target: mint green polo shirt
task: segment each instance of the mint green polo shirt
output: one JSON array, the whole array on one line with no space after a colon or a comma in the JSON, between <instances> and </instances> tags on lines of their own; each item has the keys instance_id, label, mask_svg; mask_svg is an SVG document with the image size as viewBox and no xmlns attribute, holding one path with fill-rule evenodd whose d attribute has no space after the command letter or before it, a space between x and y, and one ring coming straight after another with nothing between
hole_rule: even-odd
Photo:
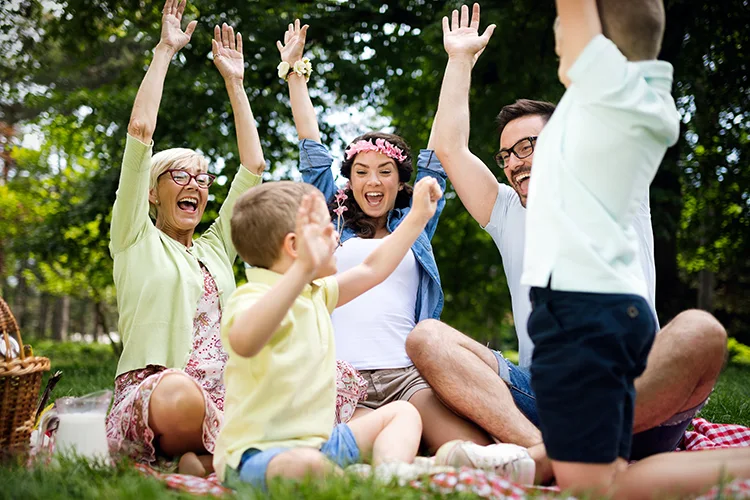
<instances>
[{"instance_id":1,"label":"mint green polo shirt","mask_svg":"<svg viewBox=\"0 0 750 500\"><path fill-rule=\"evenodd\" d=\"M568 72L571 83L537 142L527 205L523 284L564 291L606 293L632 293L649 299L649 289L638 258L639 240L634 224L638 211L668 147L678 140L680 119L671 92L673 69L669 63L660 61L629 62L611 41L600 35L590 41Z\"/></svg>"}]
</instances>

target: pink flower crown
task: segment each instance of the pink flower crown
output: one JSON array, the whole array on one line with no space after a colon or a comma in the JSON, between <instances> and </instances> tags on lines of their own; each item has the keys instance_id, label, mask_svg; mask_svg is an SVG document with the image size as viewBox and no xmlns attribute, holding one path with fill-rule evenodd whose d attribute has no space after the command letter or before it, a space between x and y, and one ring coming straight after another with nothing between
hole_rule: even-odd
<instances>
[{"instance_id":1,"label":"pink flower crown","mask_svg":"<svg viewBox=\"0 0 750 500\"><path fill-rule=\"evenodd\" d=\"M394 145L388 141L382 138L377 138L374 143L368 140L360 140L349 145L345 152L347 161L357 154L361 152L375 151L385 155L399 162L405 161L407 157L404 154L402 149Z\"/></svg>"}]
</instances>

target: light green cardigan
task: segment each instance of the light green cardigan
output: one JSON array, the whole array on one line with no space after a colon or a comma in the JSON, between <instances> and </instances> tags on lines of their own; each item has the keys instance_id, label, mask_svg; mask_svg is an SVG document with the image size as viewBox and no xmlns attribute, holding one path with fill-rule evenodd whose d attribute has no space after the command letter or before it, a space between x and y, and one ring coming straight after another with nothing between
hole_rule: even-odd
<instances>
[{"instance_id":1,"label":"light green cardigan","mask_svg":"<svg viewBox=\"0 0 750 500\"><path fill-rule=\"evenodd\" d=\"M205 266L217 284L221 307L236 287L232 266L237 254L230 237L230 221L234 203L242 193L261 182L261 177L242 167L236 175L216 220L202 236L194 240L191 248L187 248L156 228L149 217L149 177L153 145L147 145L128 135L111 224L110 251L114 260L114 282L116 287L119 316L118 325L124 348L118 364L116 375L151 365L157 365L181 369L185 367L192 349L194 316L203 291L203 280L199 262Z\"/></svg>"}]
</instances>

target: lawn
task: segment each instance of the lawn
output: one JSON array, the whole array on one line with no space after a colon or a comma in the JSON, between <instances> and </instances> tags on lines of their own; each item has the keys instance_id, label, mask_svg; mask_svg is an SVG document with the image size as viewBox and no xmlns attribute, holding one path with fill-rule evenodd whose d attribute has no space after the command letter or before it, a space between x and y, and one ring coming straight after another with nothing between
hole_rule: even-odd
<instances>
[{"instance_id":1,"label":"lawn","mask_svg":"<svg viewBox=\"0 0 750 500\"><path fill-rule=\"evenodd\" d=\"M159 482L141 475L126 462L120 462L113 468L96 468L82 461L65 461L57 467L37 467L29 469L16 465L0 466L0 499L115 498L146 500L153 498L196 498L190 495L178 493L168 489ZM116 367L116 359L108 346L65 343L37 342L35 346L36 353L50 357L53 371L62 370L64 375L54 391L54 398L71 395L81 395L111 386ZM750 363L729 363L724 371L713 395L700 415L712 422L728 422L750 426ZM278 484L271 488L272 498L394 498L425 498L424 493L410 488L386 487L367 481L357 481L347 478L324 483ZM241 491L242 498L262 498L250 488Z\"/></svg>"}]
</instances>

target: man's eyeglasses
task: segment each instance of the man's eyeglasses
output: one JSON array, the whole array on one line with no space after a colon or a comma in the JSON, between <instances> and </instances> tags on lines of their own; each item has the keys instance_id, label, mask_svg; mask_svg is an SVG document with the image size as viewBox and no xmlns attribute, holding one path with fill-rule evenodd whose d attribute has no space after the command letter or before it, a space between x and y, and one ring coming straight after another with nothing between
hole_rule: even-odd
<instances>
[{"instance_id":1,"label":"man's eyeglasses","mask_svg":"<svg viewBox=\"0 0 750 500\"><path fill-rule=\"evenodd\" d=\"M195 179L199 188L204 189L208 189L213 183L216 177L212 174L203 172L193 175L184 170L176 169L168 169L160 175L163 175L169 173L172 179L177 185L186 186L190 183L191 179Z\"/></svg>"},{"instance_id":2,"label":"man's eyeglasses","mask_svg":"<svg viewBox=\"0 0 750 500\"><path fill-rule=\"evenodd\" d=\"M531 136L519 140L510 148L506 148L502 149L495 155L494 159L499 166L504 169L507 163L510 159L511 153L515 155L519 159L523 159L529 157L534 151L535 144L537 140L538 136Z\"/></svg>"}]
</instances>

